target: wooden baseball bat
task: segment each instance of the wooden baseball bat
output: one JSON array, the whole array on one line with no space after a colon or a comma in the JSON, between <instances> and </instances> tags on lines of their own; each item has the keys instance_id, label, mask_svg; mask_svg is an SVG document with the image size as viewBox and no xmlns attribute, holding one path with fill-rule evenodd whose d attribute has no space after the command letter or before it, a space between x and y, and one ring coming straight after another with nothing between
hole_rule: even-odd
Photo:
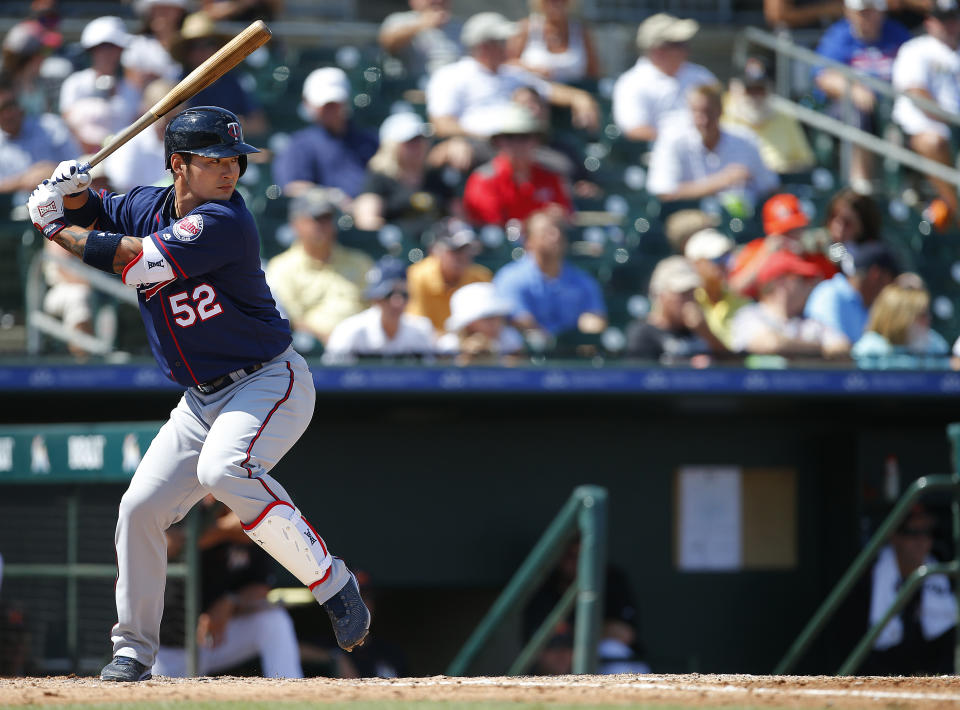
<instances>
[{"instance_id":1,"label":"wooden baseball bat","mask_svg":"<svg viewBox=\"0 0 960 710\"><path fill-rule=\"evenodd\" d=\"M86 171L101 162L135 136L176 107L216 81L271 38L272 32L262 20L257 20L251 24L189 74L174 87L144 115L117 135L85 164L79 170Z\"/></svg>"}]
</instances>

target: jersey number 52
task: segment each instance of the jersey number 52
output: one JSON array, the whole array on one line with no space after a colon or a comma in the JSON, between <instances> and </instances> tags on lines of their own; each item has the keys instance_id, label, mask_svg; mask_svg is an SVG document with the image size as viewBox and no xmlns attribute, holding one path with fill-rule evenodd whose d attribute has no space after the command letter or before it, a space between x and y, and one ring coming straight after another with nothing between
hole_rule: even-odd
<instances>
[{"instance_id":1,"label":"jersey number 52","mask_svg":"<svg viewBox=\"0 0 960 710\"><path fill-rule=\"evenodd\" d=\"M189 294L185 291L170 296L169 301L171 309L174 315L174 322L183 327L189 327L195 324L198 318L203 321L223 313L223 308L216 300L216 293L210 285L200 284Z\"/></svg>"}]
</instances>

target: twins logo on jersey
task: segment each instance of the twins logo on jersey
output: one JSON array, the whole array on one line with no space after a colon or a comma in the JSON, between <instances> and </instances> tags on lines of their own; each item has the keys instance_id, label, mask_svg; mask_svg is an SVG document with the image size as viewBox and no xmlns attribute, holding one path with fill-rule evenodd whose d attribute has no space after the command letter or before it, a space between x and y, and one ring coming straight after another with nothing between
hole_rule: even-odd
<instances>
[{"instance_id":1,"label":"twins logo on jersey","mask_svg":"<svg viewBox=\"0 0 960 710\"><path fill-rule=\"evenodd\" d=\"M189 242L195 240L201 233L203 229L203 220L202 215L197 214L195 215L189 215L175 223L172 228L172 233L174 237L183 242Z\"/></svg>"}]
</instances>

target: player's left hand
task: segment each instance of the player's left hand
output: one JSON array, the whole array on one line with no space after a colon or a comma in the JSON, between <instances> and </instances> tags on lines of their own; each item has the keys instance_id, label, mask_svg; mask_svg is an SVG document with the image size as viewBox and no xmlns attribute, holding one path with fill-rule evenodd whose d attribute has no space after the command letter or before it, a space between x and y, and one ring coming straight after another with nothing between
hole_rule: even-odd
<instances>
[{"instance_id":1,"label":"player's left hand","mask_svg":"<svg viewBox=\"0 0 960 710\"><path fill-rule=\"evenodd\" d=\"M41 184L30 195L27 205L31 220L37 230L38 228L49 240L67 225L64 216L63 196L56 190L47 184Z\"/></svg>"},{"instance_id":2,"label":"player's left hand","mask_svg":"<svg viewBox=\"0 0 960 710\"><path fill-rule=\"evenodd\" d=\"M81 193L91 185L92 178L89 171L80 171L81 164L75 160L61 162L55 169L46 183L56 190L63 196L73 196Z\"/></svg>"}]
</instances>

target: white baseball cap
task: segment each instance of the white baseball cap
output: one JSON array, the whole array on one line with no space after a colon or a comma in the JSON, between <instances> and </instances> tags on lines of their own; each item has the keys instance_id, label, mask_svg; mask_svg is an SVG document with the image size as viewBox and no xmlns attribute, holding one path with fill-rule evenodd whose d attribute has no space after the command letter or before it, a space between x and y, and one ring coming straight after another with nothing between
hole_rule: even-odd
<instances>
[{"instance_id":1,"label":"white baseball cap","mask_svg":"<svg viewBox=\"0 0 960 710\"><path fill-rule=\"evenodd\" d=\"M517 33L517 24L510 21L498 12L481 12L472 16L464 23L461 33L461 44L468 48L489 41L505 41Z\"/></svg>"},{"instance_id":2,"label":"white baseball cap","mask_svg":"<svg viewBox=\"0 0 960 710\"><path fill-rule=\"evenodd\" d=\"M735 245L732 239L715 229L707 228L694 233L687 242L684 249L684 256L691 261L702 259L712 260L719 258L732 251Z\"/></svg>"},{"instance_id":3,"label":"white baseball cap","mask_svg":"<svg viewBox=\"0 0 960 710\"><path fill-rule=\"evenodd\" d=\"M507 135L540 133L544 131L544 127L529 109L516 103L507 103L498 107L493 119L492 130L492 135Z\"/></svg>"},{"instance_id":4,"label":"white baseball cap","mask_svg":"<svg viewBox=\"0 0 960 710\"><path fill-rule=\"evenodd\" d=\"M404 143L414 138L426 135L426 124L417 113L409 111L402 111L388 116L381 125L379 131L379 138L381 143Z\"/></svg>"},{"instance_id":5,"label":"white baseball cap","mask_svg":"<svg viewBox=\"0 0 960 710\"><path fill-rule=\"evenodd\" d=\"M351 88L347 76L342 69L335 67L324 67L315 70L309 74L304 82L302 94L304 101L311 106L319 108L329 103L341 103L350 100Z\"/></svg>"},{"instance_id":6,"label":"white baseball cap","mask_svg":"<svg viewBox=\"0 0 960 710\"><path fill-rule=\"evenodd\" d=\"M102 16L93 20L86 25L81 34L81 44L84 49L90 49L101 44L111 44L121 47L126 47L129 43L131 38L122 19L115 16Z\"/></svg>"},{"instance_id":7,"label":"white baseball cap","mask_svg":"<svg viewBox=\"0 0 960 710\"><path fill-rule=\"evenodd\" d=\"M844 0L844 4L846 8L855 11L861 11L869 9L873 9L881 11L887 11L887 4L886 0Z\"/></svg>"},{"instance_id":8,"label":"white baseball cap","mask_svg":"<svg viewBox=\"0 0 960 710\"><path fill-rule=\"evenodd\" d=\"M662 293L683 293L702 286L703 282L699 274L690 262L684 256L670 256L660 261L655 268L651 277L649 287L650 296L654 297Z\"/></svg>"},{"instance_id":9,"label":"white baseball cap","mask_svg":"<svg viewBox=\"0 0 960 710\"><path fill-rule=\"evenodd\" d=\"M649 17L640 24L637 35L637 44L640 49L645 50L670 42L687 42L699 31L699 25L695 20L687 19L681 19L666 13L658 13Z\"/></svg>"},{"instance_id":10,"label":"white baseball cap","mask_svg":"<svg viewBox=\"0 0 960 710\"><path fill-rule=\"evenodd\" d=\"M453 293L450 300L451 314L445 321L445 327L448 332L455 333L476 321L485 318L496 316L507 316L511 310L511 304L497 294L495 286L489 282L477 282L462 287Z\"/></svg>"},{"instance_id":11,"label":"white baseball cap","mask_svg":"<svg viewBox=\"0 0 960 710\"><path fill-rule=\"evenodd\" d=\"M185 11L189 10L190 0L137 0L134 4L135 11L139 14L144 15L152 6L161 5L170 6L180 8Z\"/></svg>"}]
</instances>

